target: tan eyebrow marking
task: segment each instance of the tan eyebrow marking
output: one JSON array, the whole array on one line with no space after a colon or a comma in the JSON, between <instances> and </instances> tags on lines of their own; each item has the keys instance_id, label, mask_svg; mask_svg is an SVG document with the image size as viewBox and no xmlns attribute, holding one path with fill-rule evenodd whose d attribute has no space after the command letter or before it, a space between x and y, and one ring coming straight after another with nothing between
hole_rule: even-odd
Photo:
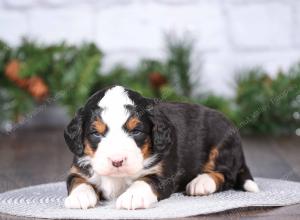
<instances>
[{"instance_id":1,"label":"tan eyebrow marking","mask_svg":"<svg viewBox=\"0 0 300 220\"><path fill-rule=\"evenodd\" d=\"M99 118L97 116L97 119L92 123L94 124L92 124L97 131L98 133L103 134L105 133L107 129L107 125Z\"/></svg>"},{"instance_id":2,"label":"tan eyebrow marking","mask_svg":"<svg viewBox=\"0 0 300 220\"><path fill-rule=\"evenodd\" d=\"M137 117L133 116L134 117L129 118L125 125L128 130L130 131L134 129L140 122L140 121Z\"/></svg>"}]
</instances>

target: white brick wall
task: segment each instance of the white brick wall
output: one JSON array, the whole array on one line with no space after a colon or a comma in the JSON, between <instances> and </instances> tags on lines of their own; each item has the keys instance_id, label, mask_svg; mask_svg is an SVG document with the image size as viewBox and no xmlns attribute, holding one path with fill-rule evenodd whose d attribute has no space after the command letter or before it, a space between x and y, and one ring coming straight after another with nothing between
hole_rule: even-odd
<instances>
[{"instance_id":1,"label":"white brick wall","mask_svg":"<svg viewBox=\"0 0 300 220\"><path fill-rule=\"evenodd\" d=\"M235 5L231 5L229 9L229 23L231 26L233 40L235 48L241 50L245 49L254 50L276 49L287 48L291 46L292 17L291 6L283 1L281 2L269 2L264 4L258 3L254 3L246 6L243 4Z\"/></svg>"},{"instance_id":2,"label":"white brick wall","mask_svg":"<svg viewBox=\"0 0 300 220\"><path fill-rule=\"evenodd\" d=\"M197 40L196 53L200 54L203 65L201 90L212 90L218 93L232 95L232 81L235 71L239 69L262 65L274 75L279 68L286 69L295 62L300 61L300 0L0 0L0 38L5 40L14 45L19 43L22 35L44 42L50 43L65 40L71 43L79 43L83 41L95 41L106 53L105 65L107 69L115 63L122 62L130 66L134 65L141 57L163 57L163 33L171 31L180 33L188 32ZM200 60L196 60L197 65Z\"/></svg>"},{"instance_id":3,"label":"white brick wall","mask_svg":"<svg viewBox=\"0 0 300 220\"><path fill-rule=\"evenodd\" d=\"M92 9L84 5L85 6L69 8L68 10L59 7L55 8L37 8L29 11L29 23L30 37L38 40L42 40L48 42L55 42L59 40L67 40L71 43L79 43L82 41L91 41L95 40L93 29L94 29L93 24L94 23Z\"/></svg>"}]
</instances>

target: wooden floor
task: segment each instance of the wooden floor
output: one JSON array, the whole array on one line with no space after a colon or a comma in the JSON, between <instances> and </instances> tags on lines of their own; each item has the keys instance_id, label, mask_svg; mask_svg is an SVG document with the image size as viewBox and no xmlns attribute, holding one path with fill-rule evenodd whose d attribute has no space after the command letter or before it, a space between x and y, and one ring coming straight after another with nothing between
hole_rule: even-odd
<instances>
[{"instance_id":1,"label":"wooden floor","mask_svg":"<svg viewBox=\"0 0 300 220\"><path fill-rule=\"evenodd\" d=\"M9 135L0 136L0 192L22 187L49 182L61 181L65 179L72 157L63 141L62 129L40 129L38 130L29 130L19 131ZM254 176L283 179L287 180L300 181L300 138L295 137L277 138L265 137L263 138L244 138L244 149L247 160ZM270 219L300 219L300 205L277 208L261 208L241 209L233 210L212 215L192 217L188 219ZM0 219L23 219L15 217L4 215L0 215Z\"/></svg>"}]
</instances>

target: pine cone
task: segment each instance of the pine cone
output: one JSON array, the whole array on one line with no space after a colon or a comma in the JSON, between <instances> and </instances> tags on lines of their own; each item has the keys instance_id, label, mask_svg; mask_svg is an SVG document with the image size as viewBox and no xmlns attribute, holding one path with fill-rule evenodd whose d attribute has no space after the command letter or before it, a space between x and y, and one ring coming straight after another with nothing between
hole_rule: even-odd
<instances>
[{"instance_id":1,"label":"pine cone","mask_svg":"<svg viewBox=\"0 0 300 220\"><path fill-rule=\"evenodd\" d=\"M41 101L45 99L47 97L48 93L48 88L46 84L44 82L42 78L36 76L28 78L23 79L19 77L20 66L20 62L17 60L11 60L7 65L5 69L5 74L9 80L13 82L18 86L23 89L27 90L37 101Z\"/></svg>"},{"instance_id":2,"label":"pine cone","mask_svg":"<svg viewBox=\"0 0 300 220\"><path fill-rule=\"evenodd\" d=\"M161 74L162 73L156 72L154 72L149 75L149 78L151 85L154 89L160 89L163 85L167 84L167 80L166 77Z\"/></svg>"},{"instance_id":3,"label":"pine cone","mask_svg":"<svg viewBox=\"0 0 300 220\"><path fill-rule=\"evenodd\" d=\"M42 78L36 76L34 77L29 78L28 83L28 87L27 89L28 91L36 100L41 101L45 99L47 97L48 93L48 88L47 86L42 79Z\"/></svg>"},{"instance_id":4,"label":"pine cone","mask_svg":"<svg viewBox=\"0 0 300 220\"><path fill-rule=\"evenodd\" d=\"M28 81L27 79L23 79L19 77L20 66L20 62L17 60L11 60L6 66L5 70L5 74L7 77L9 79L15 83L20 87L22 88L26 88L28 85Z\"/></svg>"}]
</instances>

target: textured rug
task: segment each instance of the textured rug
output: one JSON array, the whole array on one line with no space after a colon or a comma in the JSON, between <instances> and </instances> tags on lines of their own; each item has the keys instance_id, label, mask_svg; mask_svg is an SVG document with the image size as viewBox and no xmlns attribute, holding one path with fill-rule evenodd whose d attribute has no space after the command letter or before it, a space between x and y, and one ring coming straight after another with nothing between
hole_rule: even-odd
<instances>
[{"instance_id":1,"label":"textured rug","mask_svg":"<svg viewBox=\"0 0 300 220\"><path fill-rule=\"evenodd\" d=\"M42 218L61 219L142 219L165 218L185 217L213 213L243 207L285 206L300 203L300 183L280 180L276 180L260 178L255 178L261 190L259 193L254 193L231 190L201 197L189 197L179 193L175 194L170 198L159 202L152 208L144 210L119 210L115 209L114 201L99 204L96 208L85 210L77 210L65 209L63 204L66 196L66 190L65 183L60 182L41 185L24 188L0 194L0 213L8 214L18 216L22 216Z\"/></svg>"}]
</instances>

